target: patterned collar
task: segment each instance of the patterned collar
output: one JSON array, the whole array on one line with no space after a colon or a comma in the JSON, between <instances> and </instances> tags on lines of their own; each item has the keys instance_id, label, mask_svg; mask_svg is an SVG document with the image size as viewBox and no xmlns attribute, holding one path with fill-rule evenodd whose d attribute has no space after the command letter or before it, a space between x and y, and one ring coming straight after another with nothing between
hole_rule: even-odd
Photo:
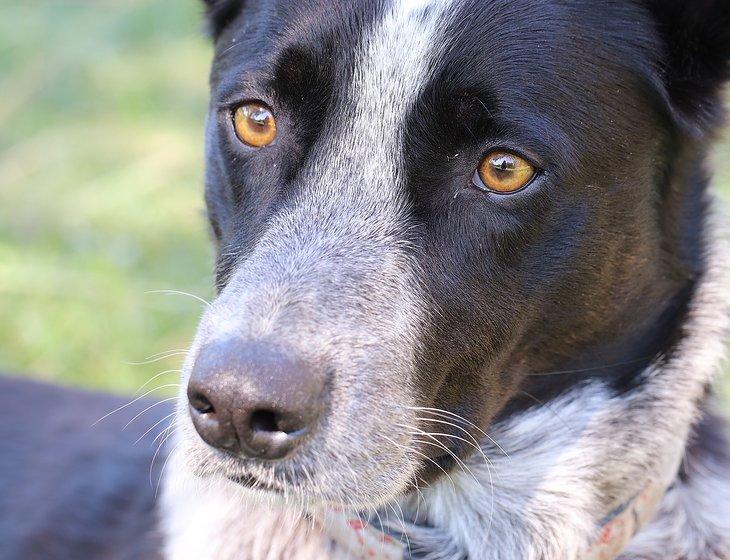
<instances>
[{"instance_id":1,"label":"patterned collar","mask_svg":"<svg viewBox=\"0 0 730 560\"><path fill-rule=\"evenodd\" d=\"M654 516L661 500L673 483L679 467L680 459L670 461L661 474L649 482L645 488L614 509L599 522L598 535L582 556L583 560L614 560L626 549L632 539ZM419 552L411 550L407 536L403 532L382 524L373 518L366 521L359 517L349 516L342 512L331 510L325 513L323 521L328 533L337 544L349 552L353 560L417 560L423 557ZM434 557L432 553L427 555L430 559ZM461 560L469 560L465 555Z\"/></svg>"}]
</instances>

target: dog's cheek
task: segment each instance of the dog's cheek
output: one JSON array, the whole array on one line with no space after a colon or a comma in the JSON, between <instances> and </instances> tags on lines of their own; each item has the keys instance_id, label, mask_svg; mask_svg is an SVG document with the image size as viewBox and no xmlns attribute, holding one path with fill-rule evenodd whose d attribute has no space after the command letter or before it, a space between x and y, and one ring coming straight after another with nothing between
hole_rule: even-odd
<instances>
[{"instance_id":1,"label":"dog's cheek","mask_svg":"<svg viewBox=\"0 0 730 560\"><path fill-rule=\"evenodd\" d=\"M316 320L318 335L310 335L309 344L320 355L329 355L332 366L330 405L326 431L314 450L315 460L324 464L317 477L319 490L333 497L344 493L358 504L382 504L404 492L411 484L420 464L415 434L419 428L416 410L415 355L421 340L423 305L408 259L377 258L378 252L375 247L368 259L363 255L362 264L373 261L362 270L361 277L367 282L342 295L338 305L329 308ZM376 276L365 270L379 271Z\"/></svg>"}]
</instances>

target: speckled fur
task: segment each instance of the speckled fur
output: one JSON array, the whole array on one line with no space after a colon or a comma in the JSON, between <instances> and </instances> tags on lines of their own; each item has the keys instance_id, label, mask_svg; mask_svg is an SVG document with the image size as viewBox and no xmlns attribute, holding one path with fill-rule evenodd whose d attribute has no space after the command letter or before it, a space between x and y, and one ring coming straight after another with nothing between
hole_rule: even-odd
<instances>
[{"instance_id":1,"label":"speckled fur","mask_svg":"<svg viewBox=\"0 0 730 560\"><path fill-rule=\"evenodd\" d=\"M491 435L500 446L481 441L488 463L476 453L468 463L469 471L458 472L402 502L412 547L422 550L420 558L452 560L465 557L498 560L580 559L583 549L595 536L599 520L616 505L640 490L658 473L663 458L675 450L681 453L700 414L705 389L718 371L730 327L728 241L722 234L708 240L711 263L695 296L679 353L668 364L647 370L641 390L627 398L616 398L596 384L576 388L572 393L496 426ZM179 452L173 456L165 499L165 525L168 537L168 558L214 558L222 560L280 560L348 559L348 555L308 518L297 515L301 504L276 504L224 480L204 480L190 474ZM656 518L637 535L621 560L725 560L730 550L730 467L714 457L686 457L693 462L691 478L676 481L662 502ZM432 528L407 523L418 514L418 522L427 521Z\"/></svg>"}]
</instances>

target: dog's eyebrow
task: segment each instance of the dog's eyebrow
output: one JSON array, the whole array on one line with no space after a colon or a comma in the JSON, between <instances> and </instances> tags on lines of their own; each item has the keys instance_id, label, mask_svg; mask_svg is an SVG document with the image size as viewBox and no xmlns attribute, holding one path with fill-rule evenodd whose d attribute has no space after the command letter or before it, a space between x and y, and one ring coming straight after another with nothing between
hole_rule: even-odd
<instances>
[{"instance_id":1,"label":"dog's eyebrow","mask_svg":"<svg viewBox=\"0 0 730 560\"><path fill-rule=\"evenodd\" d=\"M324 52L300 45L293 45L286 48L279 54L273 66L273 77L268 80L268 86L280 96L282 100L292 105L297 105L307 96L316 93L318 97L329 97L331 93L327 85L331 80L332 63L328 45L324 44L319 46Z\"/></svg>"},{"instance_id":2,"label":"dog's eyebrow","mask_svg":"<svg viewBox=\"0 0 730 560\"><path fill-rule=\"evenodd\" d=\"M247 65L241 67L239 71L229 73L219 81L213 91L212 104L220 108L225 108L248 99L255 99L262 98L265 100L272 95L271 88L262 77L265 73L260 66Z\"/></svg>"},{"instance_id":3,"label":"dog's eyebrow","mask_svg":"<svg viewBox=\"0 0 730 560\"><path fill-rule=\"evenodd\" d=\"M505 114L495 113L496 128L501 131L501 137L515 143L534 159L536 164L544 168L562 168L568 171L574 171L578 168L579 156L579 148L572 139L570 134L547 115L541 113L529 112L510 112Z\"/></svg>"}]
</instances>

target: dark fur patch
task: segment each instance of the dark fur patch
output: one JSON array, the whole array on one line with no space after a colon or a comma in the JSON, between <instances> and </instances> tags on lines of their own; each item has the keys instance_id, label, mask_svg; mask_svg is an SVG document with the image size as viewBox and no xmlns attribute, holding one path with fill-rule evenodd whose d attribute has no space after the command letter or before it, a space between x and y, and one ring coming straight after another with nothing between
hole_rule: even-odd
<instances>
[{"instance_id":1,"label":"dark fur patch","mask_svg":"<svg viewBox=\"0 0 730 560\"><path fill-rule=\"evenodd\" d=\"M730 4L725 0L646 0L646 5L655 17L657 27L664 41L664 55L660 62L663 76L670 99L682 124L696 131L702 131L716 123L722 111L722 106L717 96L721 86L730 76Z\"/></svg>"},{"instance_id":2,"label":"dark fur patch","mask_svg":"<svg viewBox=\"0 0 730 560\"><path fill-rule=\"evenodd\" d=\"M685 136L686 129L709 131L720 111L719 89L730 59L726 2L663 2L635 0L598 5L594 2L518 2L469 0L458 5L459 14L444 34L445 54L433 63L422 93L407 118L403 155L411 211L408 243L426 276L421 279L434 313L424 332L416 379L423 405L450 409L481 425L543 402L588 379L605 378L618 393L631 389L648 362L670 353L681 332L687 302L701 270L707 175L703 168L708 145L702 136ZM263 99L274 107L282 124L279 146L260 153L241 152L227 133L226 111L208 130L209 158L207 197L210 216L221 243L218 271L219 287L225 287L230 271L247 257L269 222L304 186L297 179L329 115L351 111L347 97L356 46L385 6L359 1L333 11L325 1L305 5L274 1L241 14L247 28L231 28L234 56L228 44L219 48L213 72L213 100L237 96ZM481 157L494 148L513 148L533 159L543 172L532 189L513 197L496 197L477 192L470 181Z\"/></svg>"},{"instance_id":3,"label":"dark fur patch","mask_svg":"<svg viewBox=\"0 0 730 560\"><path fill-rule=\"evenodd\" d=\"M156 468L150 471L158 430L144 431L170 412L171 406L154 406L124 430L125 424L154 402L143 399L93 426L104 415L127 403L127 399L9 378L0 377L0 406L4 420L0 425L0 526L3 551L0 556L9 560L28 560L54 558L104 558L120 560L155 559L161 555L161 536L158 531L155 507L155 488L164 456L155 458Z\"/></svg>"}]
</instances>

